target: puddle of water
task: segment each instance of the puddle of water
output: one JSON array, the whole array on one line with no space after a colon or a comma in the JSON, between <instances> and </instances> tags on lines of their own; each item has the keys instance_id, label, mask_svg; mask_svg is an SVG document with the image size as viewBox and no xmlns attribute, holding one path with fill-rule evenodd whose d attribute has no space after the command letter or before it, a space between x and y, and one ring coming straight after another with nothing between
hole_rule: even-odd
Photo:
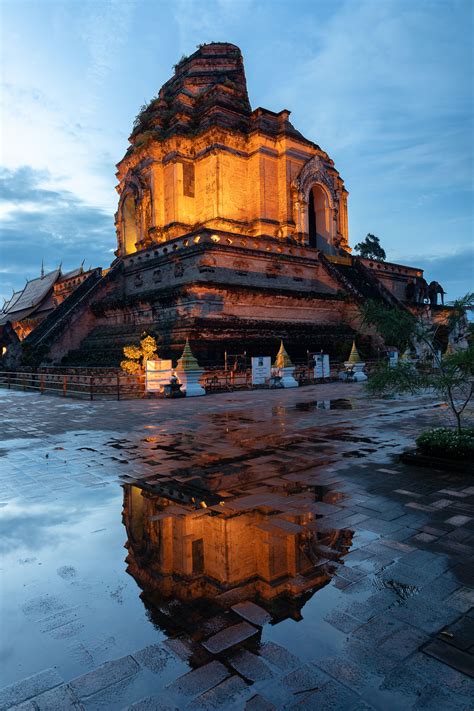
<instances>
[{"instance_id":1,"label":"puddle of water","mask_svg":"<svg viewBox=\"0 0 474 711\"><path fill-rule=\"evenodd\" d=\"M217 413L179 433L180 423L145 425L137 433L91 433L86 448L59 438L29 461L31 490L39 501L26 499L24 466L30 456L27 448L11 456L17 472L12 488L19 487L5 508L6 568L9 572L4 593L5 638L16 642L2 647L6 683L39 671L39 667L56 665L68 680L108 660L129 654L147 645L177 636L189 648L191 667L198 667L213 659L201 644L208 636L242 621L233 608L238 602L254 602L269 621L245 646L258 655L262 641L275 641L307 661L335 654L345 644L346 634L328 622L341 612L351 615L351 601L364 602L375 592L387 591L396 605L417 594L418 588L374 575L369 579L370 588L348 596L341 588L348 583L340 569L347 552L377 539L379 535L332 522L344 508L345 494L338 490L334 470L328 467L333 451L341 458L364 456L377 451L368 445L349 452L347 447L378 444L374 439L359 436L349 420L336 426L306 425L310 417L295 414L327 409L352 409L351 400L299 402L292 409L278 406L263 414ZM125 483L122 488L110 483L119 475ZM38 493L38 476L48 483Z\"/></svg>"},{"instance_id":2,"label":"puddle of water","mask_svg":"<svg viewBox=\"0 0 474 711\"><path fill-rule=\"evenodd\" d=\"M231 609L237 602L250 601L265 609L274 624L288 618L297 620L302 618L302 608L315 593L331 581L330 561L338 561L351 547L352 531L344 529L319 530L315 514L290 513L294 505L292 497L268 493L260 495L251 495L202 509L197 503L177 510L170 500L137 486L127 485L124 489L123 519L127 532L127 571L135 580L143 592L142 599L155 625L166 634L191 634L194 645L210 634L207 621L221 614L216 623L223 629L239 621ZM307 501L315 500L311 491Z\"/></svg>"},{"instance_id":3,"label":"puddle of water","mask_svg":"<svg viewBox=\"0 0 474 711\"><path fill-rule=\"evenodd\" d=\"M338 432L329 433L325 435L325 439L337 441L341 442L366 443L370 444L376 442L372 439L367 437L363 437L347 433L347 432L340 431Z\"/></svg>"},{"instance_id":4,"label":"puddle of water","mask_svg":"<svg viewBox=\"0 0 474 711\"><path fill-rule=\"evenodd\" d=\"M395 604L400 604L419 593L420 588L416 586L399 582L393 579L383 579L376 582L376 586L379 589L388 589L395 593Z\"/></svg>"}]
</instances>

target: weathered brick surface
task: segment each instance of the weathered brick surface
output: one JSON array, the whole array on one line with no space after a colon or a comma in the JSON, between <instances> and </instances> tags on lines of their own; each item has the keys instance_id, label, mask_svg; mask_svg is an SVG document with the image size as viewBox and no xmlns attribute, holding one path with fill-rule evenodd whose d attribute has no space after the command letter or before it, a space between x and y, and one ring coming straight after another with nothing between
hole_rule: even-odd
<instances>
[{"instance_id":1,"label":"weathered brick surface","mask_svg":"<svg viewBox=\"0 0 474 711\"><path fill-rule=\"evenodd\" d=\"M170 690L186 696L191 696L195 697L216 686L230 675L225 666L217 661L212 661L206 665L190 672L178 678L169 685Z\"/></svg>"},{"instance_id":2,"label":"weathered brick surface","mask_svg":"<svg viewBox=\"0 0 474 711\"><path fill-rule=\"evenodd\" d=\"M4 711L10 707L21 703L36 696L41 693L59 685L63 683L63 680L54 668L50 668L24 679L21 681L3 688L0 691L0 711Z\"/></svg>"},{"instance_id":3,"label":"weathered brick surface","mask_svg":"<svg viewBox=\"0 0 474 711\"><path fill-rule=\"evenodd\" d=\"M33 701L38 711L51 711L57 709L63 711L83 711L84 707L69 684L64 684L34 697Z\"/></svg>"},{"instance_id":4,"label":"weathered brick surface","mask_svg":"<svg viewBox=\"0 0 474 711\"><path fill-rule=\"evenodd\" d=\"M205 709L221 709L234 703L237 699L245 695L248 690L248 687L244 680L238 675L233 675L228 678L213 688L193 700L190 708Z\"/></svg>"},{"instance_id":5,"label":"weathered brick surface","mask_svg":"<svg viewBox=\"0 0 474 711\"><path fill-rule=\"evenodd\" d=\"M135 660L130 656L126 656L116 660L107 662L96 669L71 681L70 685L75 693L82 699L92 695L128 677L132 676L138 672L139 666Z\"/></svg>"},{"instance_id":6,"label":"weathered brick surface","mask_svg":"<svg viewBox=\"0 0 474 711\"><path fill-rule=\"evenodd\" d=\"M258 634L258 630L254 627L246 622L242 622L219 632L202 643L206 650L214 654L220 653L244 641L257 634Z\"/></svg>"},{"instance_id":7,"label":"weathered brick surface","mask_svg":"<svg viewBox=\"0 0 474 711\"><path fill-rule=\"evenodd\" d=\"M232 667L243 677L253 682L260 681L272 678L274 674L262 658L252 653L245 649L241 649L236 652L227 658Z\"/></svg>"},{"instance_id":8,"label":"weathered brick surface","mask_svg":"<svg viewBox=\"0 0 474 711\"><path fill-rule=\"evenodd\" d=\"M244 601L246 602L239 603L231 608L235 612L250 623L261 627L271 620L271 615L259 606L250 601Z\"/></svg>"}]
</instances>

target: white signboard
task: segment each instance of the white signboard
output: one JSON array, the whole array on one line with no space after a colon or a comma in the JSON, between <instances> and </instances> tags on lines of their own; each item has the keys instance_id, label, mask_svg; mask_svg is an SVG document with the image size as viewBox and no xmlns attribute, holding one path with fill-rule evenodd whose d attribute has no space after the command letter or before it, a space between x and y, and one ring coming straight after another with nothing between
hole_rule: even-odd
<instances>
[{"instance_id":1,"label":"white signboard","mask_svg":"<svg viewBox=\"0 0 474 711\"><path fill-rule=\"evenodd\" d=\"M321 379L330 378L330 373L329 354L317 354L314 357L315 361L314 374L315 379Z\"/></svg>"},{"instance_id":2,"label":"white signboard","mask_svg":"<svg viewBox=\"0 0 474 711\"><path fill-rule=\"evenodd\" d=\"M146 364L146 390L152 392L157 392L162 390L164 385L169 383L173 372L172 361L170 360L156 359L158 360L148 360Z\"/></svg>"},{"instance_id":3,"label":"white signboard","mask_svg":"<svg viewBox=\"0 0 474 711\"><path fill-rule=\"evenodd\" d=\"M389 366L392 367L396 367L398 362L398 359L399 355L397 350L392 350L394 351L389 351L388 355L389 357Z\"/></svg>"},{"instance_id":4,"label":"white signboard","mask_svg":"<svg viewBox=\"0 0 474 711\"><path fill-rule=\"evenodd\" d=\"M324 353L323 358L323 378L330 378L330 370L329 355Z\"/></svg>"},{"instance_id":5,"label":"white signboard","mask_svg":"<svg viewBox=\"0 0 474 711\"><path fill-rule=\"evenodd\" d=\"M251 361L252 365L252 385L260 385L264 384L268 381L271 376L271 357L252 357Z\"/></svg>"}]
</instances>

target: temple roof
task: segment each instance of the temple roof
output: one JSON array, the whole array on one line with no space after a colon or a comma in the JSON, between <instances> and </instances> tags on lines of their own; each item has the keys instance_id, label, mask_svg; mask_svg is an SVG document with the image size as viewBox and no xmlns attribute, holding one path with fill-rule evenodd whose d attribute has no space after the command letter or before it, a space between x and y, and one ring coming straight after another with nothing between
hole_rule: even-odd
<instances>
[{"instance_id":1,"label":"temple roof","mask_svg":"<svg viewBox=\"0 0 474 711\"><path fill-rule=\"evenodd\" d=\"M84 272L83 265L82 265L78 268L65 273L61 273L60 276L59 281L65 281L72 278L82 275Z\"/></svg>"},{"instance_id":2,"label":"temple roof","mask_svg":"<svg viewBox=\"0 0 474 711\"><path fill-rule=\"evenodd\" d=\"M18 321L29 316L41 306L43 305L50 295L51 290L61 273L59 268L49 273L27 282L23 290L14 293L12 297L4 306L0 314L0 324L4 324L8 321ZM48 308L52 308L52 304L48 304Z\"/></svg>"}]
</instances>

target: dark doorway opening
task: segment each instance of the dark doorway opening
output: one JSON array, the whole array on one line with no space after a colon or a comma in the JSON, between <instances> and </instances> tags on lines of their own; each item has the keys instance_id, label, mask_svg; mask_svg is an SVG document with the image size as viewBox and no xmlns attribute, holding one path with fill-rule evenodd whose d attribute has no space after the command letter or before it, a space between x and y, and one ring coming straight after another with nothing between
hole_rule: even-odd
<instances>
[{"instance_id":1,"label":"dark doorway opening","mask_svg":"<svg viewBox=\"0 0 474 711\"><path fill-rule=\"evenodd\" d=\"M202 574L204 570L204 552L203 539L199 539L192 542L192 564L193 574Z\"/></svg>"}]
</instances>

